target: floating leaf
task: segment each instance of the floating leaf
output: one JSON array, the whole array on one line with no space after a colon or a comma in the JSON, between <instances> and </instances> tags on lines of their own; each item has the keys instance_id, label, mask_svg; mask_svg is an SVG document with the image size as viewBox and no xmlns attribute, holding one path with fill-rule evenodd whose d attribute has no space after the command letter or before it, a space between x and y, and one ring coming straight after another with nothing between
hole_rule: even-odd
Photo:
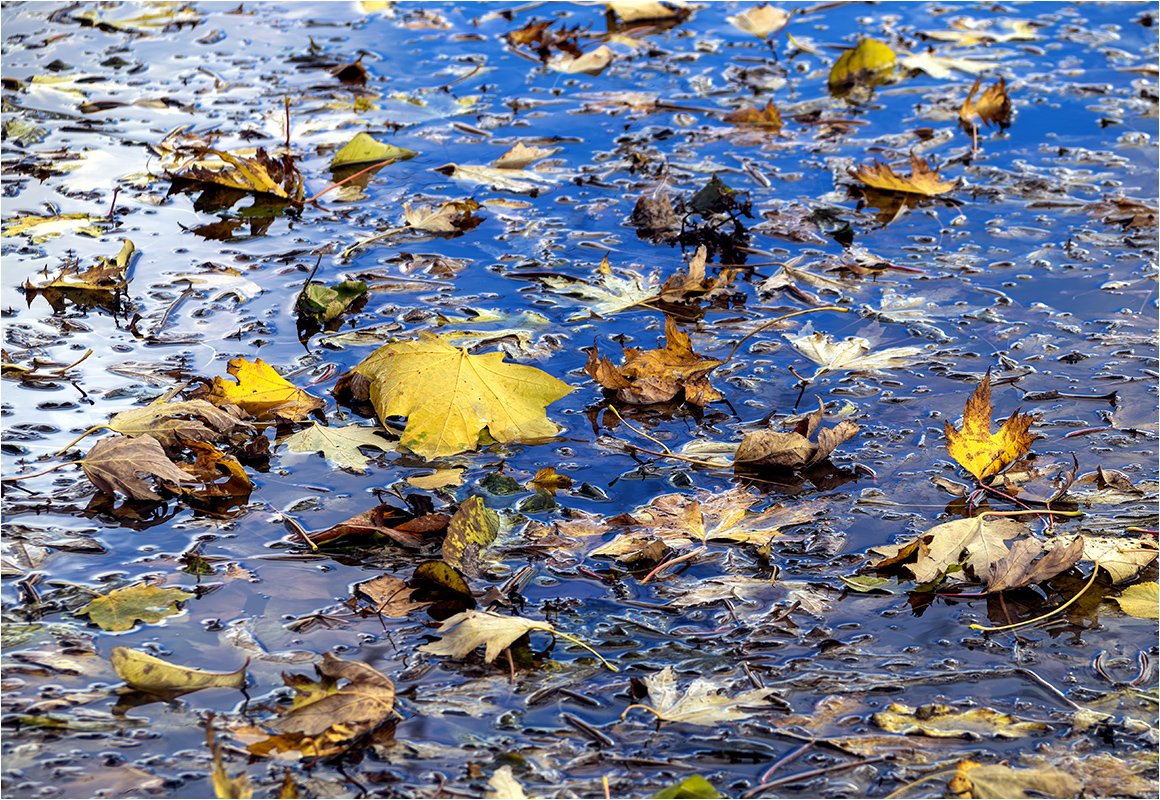
<instances>
[{"instance_id":1,"label":"floating leaf","mask_svg":"<svg viewBox=\"0 0 1160 800\"><path fill-rule=\"evenodd\" d=\"M587 319L593 314L605 316L621 312L642 304L647 304L659 299L659 288L654 285L643 285L640 276L621 277L613 273L606 255L598 269L599 278L595 284L570 277L547 275L538 277L540 281L551 290L559 293L578 296L586 301L587 309L568 318L569 322Z\"/></svg>"},{"instance_id":2,"label":"floating leaf","mask_svg":"<svg viewBox=\"0 0 1160 800\"><path fill-rule=\"evenodd\" d=\"M783 122L779 111L772 101L768 101L764 108L758 108L754 106L744 106L731 112L723 117L724 121L736 125L749 125L762 127L777 131L782 128Z\"/></svg>"},{"instance_id":3,"label":"floating leaf","mask_svg":"<svg viewBox=\"0 0 1160 800\"><path fill-rule=\"evenodd\" d=\"M675 274L666 280L660 291L660 299L669 302L682 302L687 303L691 301L708 300L731 293L729 286L737 275L737 270L730 268L722 269L718 275L710 278L706 276L707 247L700 245L689 264L688 272Z\"/></svg>"},{"instance_id":4,"label":"floating leaf","mask_svg":"<svg viewBox=\"0 0 1160 800\"><path fill-rule=\"evenodd\" d=\"M493 789L485 794L485 798L496 798L500 800L526 800L526 796L520 783L513 777L511 765L505 765L498 768L489 780L489 786Z\"/></svg>"},{"instance_id":5,"label":"floating leaf","mask_svg":"<svg viewBox=\"0 0 1160 800\"><path fill-rule=\"evenodd\" d=\"M262 194L269 194L287 200L301 200L304 195L302 178L295 165L292 156L287 153L276 159L268 154L264 148L259 147L253 154L231 153L207 148L200 155L200 159L180 165L170 172L173 177ZM205 160L204 155L213 156Z\"/></svg>"},{"instance_id":6,"label":"floating leaf","mask_svg":"<svg viewBox=\"0 0 1160 800\"><path fill-rule=\"evenodd\" d=\"M616 393L616 399L624 403L647 404L671 401L683 392L684 402L703 407L724 397L709 384L708 373L725 362L700 356L693 351L690 337L679 328L674 318L666 315L665 328L667 344L664 348L646 351L622 346L624 357L621 365L616 366L607 358L601 358L596 347L591 350L584 370L605 389Z\"/></svg>"},{"instance_id":7,"label":"floating leaf","mask_svg":"<svg viewBox=\"0 0 1160 800\"><path fill-rule=\"evenodd\" d=\"M326 530L308 534L309 540L317 544L325 544L346 536L361 536L365 537L384 536L405 547L418 548L425 542L424 534L442 531L447 527L449 517L444 514L426 514L416 517L387 503L383 503L370 510L363 512Z\"/></svg>"},{"instance_id":8,"label":"floating leaf","mask_svg":"<svg viewBox=\"0 0 1160 800\"><path fill-rule=\"evenodd\" d=\"M308 282L296 299L296 307L300 315L312 318L320 324L336 318L342 314L355 302L366 295L367 286L364 282L347 280L332 286Z\"/></svg>"},{"instance_id":9,"label":"floating leaf","mask_svg":"<svg viewBox=\"0 0 1160 800\"><path fill-rule=\"evenodd\" d=\"M471 198L446 202L437 207L431 206L421 206L414 209L408 204L404 204L404 216L407 223L411 228L438 234L461 234L471 230L485 220L472 213L484 207Z\"/></svg>"},{"instance_id":10,"label":"floating leaf","mask_svg":"<svg viewBox=\"0 0 1160 800\"><path fill-rule=\"evenodd\" d=\"M410 612L427 607L431 603L414 601L411 597L415 589L411 588L401 579L392 575L384 575L355 585L355 594L363 596L375 604L375 612L386 617L398 618L407 616Z\"/></svg>"},{"instance_id":11,"label":"floating leaf","mask_svg":"<svg viewBox=\"0 0 1160 800\"><path fill-rule=\"evenodd\" d=\"M78 305L108 305L114 301L117 295L127 289L129 284L128 272L137 251L132 241L125 239L119 253L115 258L98 257L98 264L92 268L82 271L76 265L65 266L51 280L35 285L27 280L22 288L29 301L41 293L58 312L64 309L66 300Z\"/></svg>"},{"instance_id":12,"label":"floating leaf","mask_svg":"<svg viewBox=\"0 0 1160 800\"><path fill-rule=\"evenodd\" d=\"M72 231L92 236L100 236L104 234L104 229L94 224L95 218L86 213L47 216L27 215L13 218L7 221L2 230L2 236L9 236L27 234L33 244L40 244L63 233Z\"/></svg>"},{"instance_id":13,"label":"floating leaf","mask_svg":"<svg viewBox=\"0 0 1160 800\"><path fill-rule=\"evenodd\" d=\"M1000 66L1000 62L993 60L980 60L942 56L927 51L917 54L909 54L899 53L897 64L907 70L918 70L924 72L932 78L943 79L950 77L954 71L977 75L982 72L996 69Z\"/></svg>"},{"instance_id":14,"label":"floating leaf","mask_svg":"<svg viewBox=\"0 0 1160 800\"><path fill-rule=\"evenodd\" d=\"M382 162L394 163L400 160L408 160L419 154L408 149L381 143L365 132L360 132L354 136L352 140L335 153L330 165L331 170L358 164L363 165Z\"/></svg>"},{"instance_id":15,"label":"floating leaf","mask_svg":"<svg viewBox=\"0 0 1160 800\"><path fill-rule=\"evenodd\" d=\"M369 396L381 420L394 416L404 416L408 419L400 444L428 459L470 450L489 440L504 442L555 436L559 429L547 419L544 408L574 390L566 384L534 367L504 363L504 354L496 352L477 355L447 344L434 334L421 331L418 341L389 344L376 350L355 368L356 372L372 380Z\"/></svg>"},{"instance_id":16,"label":"floating leaf","mask_svg":"<svg viewBox=\"0 0 1160 800\"><path fill-rule=\"evenodd\" d=\"M506 169L467 165L446 164L432 169L454 179L517 193L538 193L557 183L557 179L526 170Z\"/></svg>"},{"instance_id":17,"label":"floating leaf","mask_svg":"<svg viewBox=\"0 0 1160 800\"><path fill-rule=\"evenodd\" d=\"M1097 562L1108 572L1114 583L1119 583L1132 579L1145 567L1157 558L1158 552L1156 539L1135 538L1105 537L1085 535L1083 560Z\"/></svg>"},{"instance_id":18,"label":"floating leaf","mask_svg":"<svg viewBox=\"0 0 1160 800\"><path fill-rule=\"evenodd\" d=\"M834 428L821 428L821 422L826 409L819 399L819 409L803 418L792 432L763 430L746 433L734 457L735 466L770 466L791 469L802 469L827 459L839 445L856 435L860 429L857 424L849 420L842 420ZM817 433L816 443L809 441Z\"/></svg>"},{"instance_id":19,"label":"floating leaf","mask_svg":"<svg viewBox=\"0 0 1160 800\"><path fill-rule=\"evenodd\" d=\"M566 489L572 486L573 480L566 475L558 474L554 467L546 467L538 470L529 483L538 490L546 490L554 495L557 490Z\"/></svg>"},{"instance_id":20,"label":"floating leaf","mask_svg":"<svg viewBox=\"0 0 1160 800\"><path fill-rule=\"evenodd\" d=\"M430 491L451 486L457 486L462 484L462 476L464 468L438 469L432 473L418 476L411 476L406 479L408 484L417 488Z\"/></svg>"},{"instance_id":21,"label":"floating leaf","mask_svg":"<svg viewBox=\"0 0 1160 800\"><path fill-rule=\"evenodd\" d=\"M703 777L699 775L693 775L654 794L653 798L688 800L711 800L726 797L717 790Z\"/></svg>"},{"instance_id":22,"label":"floating leaf","mask_svg":"<svg viewBox=\"0 0 1160 800\"><path fill-rule=\"evenodd\" d=\"M215 378L207 396L217 406L236 405L260 420L286 419L295 421L305 419L310 413L326 407L324 401L305 392L287 381L260 358L252 362L241 358L235 358L228 362L227 373L236 378L236 382L231 382L219 377Z\"/></svg>"},{"instance_id":23,"label":"floating leaf","mask_svg":"<svg viewBox=\"0 0 1160 800\"><path fill-rule=\"evenodd\" d=\"M870 548L872 552L884 557L871 567L877 570L913 560L907 567L921 585L942 579L950 566L963 562L978 581L989 583L995 573L993 568L1010 552L1005 541L1024 536L1030 532L1026 526L1006 519L990 517L978 517L969 519L958 519L932 527L917 538L901 544Z\"/></svg>"},{"instance_id":24,"label":"floating leaf","mask_svg":"<svg viewBox=\"0 0 1160 800\"><path fill-rule=\"evenodd\" d=\"M836 96L845 96L856 88L870 90L890 80L895 63L895 54L888 46L876 40L868 38L860 40L856 47L843 52L834 64L829 75L828 84L830 92Z\"/></svg>"},{"instance_id":25,"label":"floating leaf","mask_svg":"<svg viewBox=\"0 0 1160 800\"><path fill-rule=\"evenodd\" d=\"M901 703L893 703L883 711L872 715L871 720L879 727L891 732L906 735L920 735L938 738L962 738L976 740L987 738L1015 738L1048 732L1051 728L1044 723L1019 721L1016 717L987 708L973 708L964 712L943 704L929 704L915 708Z\"/></svg>"},{"instance_id":26,"label":"floating leaf","mask_svg":"<svg viewBox=\"0 0 1160 800\"><path fill-rule=\"evenodd\" d=\"M214 687L242 689L246 682L245 665L232 673L216 673L179 666L142 652L125 647L116 647L111 650L110 659L117 675L132 688L143 691L178 695Z\"/></svg>"},{"instance_id":27,"label":"floating leaf","mask_svg":"<svg viewBox=\"0 0 1160 800\"><path fill-rule=\"evenodd\" d=\"M635 704L628 707L621 715L622 720L634 707L650 711L660 720L709 726L747 718L760 710L745 708L767 704L766 697L775 693L775 689L759 689L742 692L731 698L720 694L722 685L702 678L694 679L683 692L678 690L672 666L667 666L656 673L644 678L651 705Z\"/></svg>"},{"instance_id":28,"label":"floating leaf","mask_svg":"<svg viewBox=\"0 0 1160 800\"><path fill-rule=\"evenodd\" d=\"M490 164L490 166L499 169L524 169L536 161L547 157L559 152L560 148L552 148L530 147L520 142L512 148Z\"/></svg>"},{"instance_id":29,"label":"floating leaf","mask_svg":"<svg viewBox=\"0 0 1160 800\"><path fill-rule=\"evenodd\" d=\"M1123 612L1133 617L1154 619L1160 617L1160 587L1155 580L1130 586L1123 590L1119 597L1112 598L1120 607Z\"/></svg>"},{"instance_id":30,"label":"floating leaf","mask_svg":"<svg viewBox=\"0 0 1160 800\"><path fill-rule=\"evenodd\" d=\"M498 535L499 525L499 518L495 511L488 509L480 497L474 496L463 502L448 524L441 552L443 561L471 577L479 575L478 561L480 554L492 545Z\"/></svg>"},{"instance_id":31,"label":"floating leaf","mask_svg":"<svg viewBox=\"0 0 1160 800\"><path fill-rule=\"evenodd\" d=\"M114 590L106 595L102 595L75 613L88 615L92 621L105 630L122 631L131 629L138 620L148 623L154 623L178 613L177 603L190 599L193 595L179 588L163 588L142 584Z\"/></svg>"},{"instance_id":32,"label":"floating leaf","mask_svg":"<svg viewBox=\"0 0 1160 800\"><path fill-rule=\"evenodd\" d=\"M110 420L107 427L128 437L148 435L156 439L166 448L173 449L179 445L178 437L200 441L219 441L233 434L252 431L253 427L233 414L204 400L197 399L183 402L168 402L156 401L144 407L132 409L119 413Z\"/></svg>"},{"instance_id":33,"label":"floating leaf","mask_svg":"<svg viewBox=\"0 0 1160 800\"><path fill-rule=\"evenodd\" d=\"M168 458L159 441L151 437L132 438L125 436L105 438L97 442L82 461L81 466L86 476L99 490L110 495L121 494L133 500L159 500L163 499L138 475L143 474L178 484L192 482L193 477Z\"/></svg>"},{"instance_id":34,"label":"floating leaf","mask_svg":"<svg viewBox=\"0 0 1160 800\"><path fill-rule=\"evenodd\" d=\"M230 778L225 768L220 746L215 740L213 727L211 721L207 721L206 726L207 744L211 751L212 765L212 780L216 797L220 800L248 800L253 797L253 790L247 772L243 769L236 778Z\"/></svg>"},{"instance_id":35,"label":"floating leaf","mask_svg":"<svg viewBox=\"0 0 1160 800\"><path fill-rule=\"evenodd\" d=\"M174 281L188 281L191 287L199 291L208 290L211 300L218 301L232 295L244 302L262 293L263 289L256 283L243 275L240 271L232 268L216 268L207 272L179 274L172 277Z\"/></svg>"},{"instance_id":36,"label":"floating leaf","mask_svg":"<svg viewBox=\"0 0 1160 800\"><path fill-rule=\"evenodd\" d=\"M577 56L565 53L547 63L548 67L559 72L596 76L600 74L611 64L615 57L615 53L606 45L600 45L592 50Z\"/></svg>"},{"instance_id":37,"label":"floating leaf","mask_svg":"<svg viewBox=\"0 0 1160 800\"><path fill-rule=\"evenodd\" d=\"M1079 781L1067 772L1053 768L1017 769L1000 764L986 766L967 760L958 762L956 773L946 785L951 796L996 800L1007 800L1044 797L1059 798L1075 798L1081 796L1082 787Z\"/></svg>"},{"instance_id":38,"label":"floating leaf","mask_svg":"<svg viewBox=\"0 0 1160 800\"><path fill-rule=\"evenodd\" d=\"M927 160L912 154L910 158L911 164L911 174L907 178L897 174L889 165L880 163L875 159L873 165L859 165L848 170L850 175L867 186L883 191L915 194L929 197L944 194L954 190L959 186L959 180L944 181L940 179L938 169L933 167Z\"/></svg>"},{"instance_id":39,"label":"floating leaf","mask_svg":"<svg viewBox=\"0 0 1160 800\"><path fill-rule=\"evenodd\" d=\"M899 347L873 351L870 341L861 337L852 336L839 343L829 334L818 332L806 332L799 335L785 334L785 337L796 350L820 366L814 373L814 379L829 371L869 371L899 368L917 363L926 351L919 347Z\"/></svg>"},{"instance_id":40,"label":"floating leaf","mask_svg":"<svg viewBox=\"0 0 1160 800\"><path fill-rule=\"evenodd\" d=\"M997 434L992 435L990 431L992 410L990 384L990 369L982 382L975 390L965 407L962 430L957 430L948 422L943 423L949 454L978 480L982 480L1001 471L1030 450L1035 437L1029 431L1033 418L1028 414L1020 414L1017 409L1006 421Z\"/></svg>"},{"instance_id":41,"label":"floating leaf","mask_svg":"<svg viewBox=\"0 0 1160 800\"><path fill-rule=\"evenodd\" d=\"M751 8L738 15L726 18L730 23L741 31L762 39L766 39L772 34L784 27L789 20L790 14L779 8L766 4Z\"/></svg>"},{"instance_id":42,"label":"floating leaf","mask_svg":"<svg viewBox=\"0 0 1160 800\"><path fill-rule=\"evenodd\" d=\"M1021 539L1014 544L1008 553L990 568L991 575L987 579L987 592L997 592L1040 583L1056 576L1070 568L1082 557L1084 549L1083 536L1077 536L1066 546L1056 540L1055 546L1044 555L1036 560L1044 551L1043 545L1039 540L1032 538Z\"/></svg>"},{"instance_id":43,"label":"floating leaf","mask_svg":"<svg viewBox=\"0 0 1160 800\"><path fill-rule=\"evenodd\" d=\"M443 634L441 640L418 647L419 651L461 659L482 645L486 645L484 660L490 664L506 648L529 631L538 630L556 634L592 652L611 670L617 670L589 647L573 637L559 631L550 624L515 616L508 616L482 611L471 610L460 613L446 620L437 632Z\"/></svg>"}]
</instances>

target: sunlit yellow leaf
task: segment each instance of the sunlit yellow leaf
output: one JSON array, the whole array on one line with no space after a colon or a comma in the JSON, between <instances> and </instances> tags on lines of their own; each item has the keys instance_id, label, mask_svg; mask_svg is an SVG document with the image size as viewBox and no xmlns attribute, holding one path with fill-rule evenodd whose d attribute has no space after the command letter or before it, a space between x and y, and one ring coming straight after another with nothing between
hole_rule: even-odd
<instances>
[{"instance_id":1,"label":"sunlit yellow leaf","mask_svg":"<svg viewBox=\"0 0 1160 800\"><path fill-rule=\"evenodd\" d=\"M271 367L259 358L252 362L240 358L228 361L227 372L236 378L236 382L228 381L220 377L215 378L207 398L217 406L237 405L259 420L271 420L277 418L300 420L325 406L324 401L305 392L284 379Z\"/></svg>"},{"instance_id":2,"label":"sunlit yellow leaf","mask_svg":"<svg viewBox=\"0 0 1160 800\"><path fill-rule=\"evenodd\" d=\"M181 694L197 691L201 689L218 687L241 689L245 684L245 665L232 673L216 673L179 666L142 652L125 647L115 647L111 652L110 658L117 675L132 688L144 691Z\"/></svg>"},{"instance_id":3,"label":"sunlit yellow leaf","mask_svg":"<svg viewBox=\"0 0 1160 800\"><path fill-rule=\"evenodd\" d=\"M949 422L943 423L950 456L979 480L997 474L1029 450L1035 438L1029 431L1033 418L1028 414L1012 413L996 435L990 432L992 408L990 386L990 370L969 399L965 408L962 429L957 431Z\"/></svg>"}]
</instances>

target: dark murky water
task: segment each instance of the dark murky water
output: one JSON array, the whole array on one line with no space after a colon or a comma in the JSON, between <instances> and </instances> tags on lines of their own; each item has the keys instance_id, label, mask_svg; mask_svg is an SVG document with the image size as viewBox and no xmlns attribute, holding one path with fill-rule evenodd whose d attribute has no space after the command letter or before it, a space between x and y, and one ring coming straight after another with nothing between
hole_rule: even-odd
<instances>
[{"instance_id":1,"label":"dark murky water","mask_svg":"<svg viewBox=\"0 0 1160 800\"><path fill-rule=\"evenodd\" d=\"M300 344L293 302L320 254L322 281L379 271L391 277L342 328L405 338L422 329L509 332L510 359L537 366L577 387L547 411L565 430L549 444L497 446L439 462L465 468L463 485L434 496L438 506L468 498L497 470L523 481L545 465L600 489L606 500L572 490L557 497L561 507L613 517L669 492L724 491L738 482L731 474L632 454L626 446L655 447L617 421L583 370L588 348L657 347L664 318L648 307L570 322L586 305L548 290L534 275L549 272L591 279L598 262L663 282L692 254L638 237L629 217L639 196L691 197L714 173L753 201L752 248L733 296L686 323L698 353L721 358L761 321L810 306L796 294L758 289L783 261L842 282L838 291L799 286L855 313L817 312L755 335L714 378L727 400L708 409L621 409L626 418L675 450L698 438L734 443L767 416L777 421L825 404L863 427L822 472L747 484L773 502L826 498L827 511L769 554L714 544L707 557L649 584L603 559L565 567L529 547L527 517L551 523L561 512L516 513L517 496L483 495L506 522L477 590L503 582L526 563L537 569L521 613L582 637L622 670L615 675L563 639L534 670L437 658L415 650L433 637L425 616L349 618L342 605L354 584L386 570L407 578L417 558L386 548L309 557L286 533L272 507L319 531L376 505L376 491L415 492L402 481L426 470L420 457L379 454L365 476L335 469L320 456L276 452L245 508L223 520L171 503L140 523L86 511L92 487L72 468L5 486L5 797L209 796L206 714L232 722L287 694L279 674L306 671L320 652L364 659L397 682L403 719L391 744L378 743L345 769L291 762L303 796L431 796L439 786L480 797L496 767L510 762L530 795L589 796L646 796L691 774L704 774L724 795L741 795L804 737L872 736L871 715L895 701L990 707L1053 726L1036 737L881 743L898 758L779 786L781 796L882 796L964 758L1072 768L1095 796L1106 789L1076 764L1095 751L1130 773L1155 740L1155 702L1126 695L1097 707L1116 716L1101 738L1079 734L1067 704L1017 668L1031 670L1080 704L1113 689L1089 666L1101 650L1129 665L1141 651L1156 656L1156 624L1093 602L1042 626L987 637L967 627L1040 614L1071 596L1087 578L1001 611L996 599L845 593L841 580L866 563L865 552L961 515L963 507L930 480L965 476L946 453L943 430L990 367L997 420L1020 407L1036 414L1037 458L1078 470L1071 497L1088 516L1057 523L1055 532L1121 535L1129 525L1154 530L1157 468L1156 225L1122 225L1101 201L1132 198L1156 205L1156 10L1152 4L844 5L802 10L771 49L726 21L748 5L701 6L677 26L621 25L614 63L597 76L557 72L513 51L502 37L538 18L588 28L587 50L608 30L603 6L402 3L381 9L338 3L144 5L185 24L123 29L135 6L10 3L4 9L3 349L16 363L88 361L52 381L3 381L4 478L43 469L77 434L194 376L223 376L228 359L260 357L329 401L328 419L344 420L328 389L376 346L320 334ZM290 98L290 140L310 195L329 186L332 153L360 130L419 155L382 169L356 200L328 195L299 211L272 212L249 197L214 212L198 194L173 194L150 147L180 126L219 131L218 148L277 147L286 138L283 99ZM825 81L835 55L864 35L903 50L992 59L1010 87L1015 119L1005 132L984 129L976 156L955 115L974 77L912 74L856 105L829 98ZM819 727L767 712L724 726L654 725L649 714L629 712L630 682L665 666L742 690L759 680ZM251 656L249 708L235 691L209 690L109 717L118 680L106 658L115 645L141 648L177 663L232 670ZM126 237L140 249L123 313L28 301L19 287L69 260L115 255ZM931 156L965 187L887 218L858 202L845 168L877 158L898 165L910 151ZM180 615L114 635L74 615L89 588L125 585L148 578L200 591ZM926 347L918 364L879 372L828 372L802 387L794 376L815 370L781 335L809 326L837 337L865 336L875 347ZM447 163L485 165L521 141L560 149L536 168L553 182L531 196L452 180L433 170ZM484 205L482 225L458 238L395 236L341 257L346 247L400 223L403 207L473 197ZM774 233L773 211L849 224L854 246L908 271L828 272L848 252L822 229L803 242ZM1003 33L1006 19L1034 21L1031 37L958 46L920 38L965 17ZM714 110L774 99L787 123L780 136L728 125ZM93 228L46 237L6 229L23 214L91 214ZM345 85L302 59L313 51L335 65L363 57L366 86ZM773 777L837 764L862 751L820 746ZM1097 467L1122 471L1139 492L1114 496L1093 477ZM282 765L259 760L246 768L264 793L282 783ZM710 604L668 605L718 580L734 588ZM464 260L458 274L403 269L423 256ZM219 569L198 581L179 559L194 546ZM31 706L61 714L58 729L16 724ZM186 279L227 266L240 280L208 289ZM579 717L613 742L597 743L563 715ZM827 720L820 700L837 697L842 710ZM1125 794L1154 794L1153 774ZM535 694L555 681L577 694ZM83 24L88 12L109 15L104 27ZM94 545L60 544L79 533Z\"/></svg>"}]
</instances>

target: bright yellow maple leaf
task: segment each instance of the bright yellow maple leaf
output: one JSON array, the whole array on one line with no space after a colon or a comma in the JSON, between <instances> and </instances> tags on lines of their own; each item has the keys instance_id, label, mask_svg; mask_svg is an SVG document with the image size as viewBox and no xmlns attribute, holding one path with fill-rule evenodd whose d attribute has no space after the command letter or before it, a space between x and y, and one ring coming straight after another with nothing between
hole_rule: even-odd
<instances>
[{"instance_id":1,"label":"bright yellow maple leaf","mask_svg":"<svg viewBox=\"0 0 1160 800\"><path fill-rule=\"evenodd\" d=\"M991 435L990 428L992 409L990 391L990 370L975 390L965 407L962 430L957 430L948 422L944 422L949 454L980 481L1001 471L1029 450L1035 436L1028 431L1033 417L1028 414L1020 414L1018 408L1007 420L997 434Z\"/></svg>"},{"instance_id":2,"label":"bright yellow maple leaf","mask_svg":"<svg viewBox=\"0 0 1160 800\"><path fill-rule=\"evenodd\" d=\"M559 428L547 419L544 407L574 390L571 386L532 366L504 363L504 354L497 352L475 355L449 344L433 334L421 332L418 340L384 345L361 362L354 370L371 379L370 398L381 421L392 416L404 416L409 420L399 443L427 459L467 451L491 440L500 442L556 436Z\"/></svg>"},{"instance_id":3,"label":"bright yellow maple leaf","mask_svg":"<svg viewBox=\"0 0 1160 800\"><path fill-rule=\"evenodd\" d=\"M948 181L941 180L937 168L932 168L927 160L911 154L911 175L906 177L896 173L889 165L880 163L875 159L873 165L859 165L848 170L850 175L867 186L884 191L890 191L928 196L934 196L950 192L959 186L959 179Z\"/></svg>"},{"instance_id":4,"label":"bright yellow maple leaf","mask_svg":"<svg viewBox=\"0 0 1160 800\"><path fill-rule=\"evenodd\" d=\"M271 420L277 418L301 420L308 416L312 411L322 409L325 405L324 401L298 388L286 380L260 358L252 362L239 358L228 361L227 372L238 380L235 384L220 377L215 378L207 398L216 406L236 405L260 420Z\"/></svg>"}]
</instances>

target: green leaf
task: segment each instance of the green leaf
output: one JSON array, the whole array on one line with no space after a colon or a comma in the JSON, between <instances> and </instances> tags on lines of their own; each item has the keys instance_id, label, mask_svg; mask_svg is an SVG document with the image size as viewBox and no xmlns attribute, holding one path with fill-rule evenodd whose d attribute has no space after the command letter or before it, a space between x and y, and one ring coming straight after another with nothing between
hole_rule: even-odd
<instances>
[{"instance_id":1,"label":"green leaf","mask_svg":"<svg viewBox=\"0 0 1160 800\"><path fill-rule=\"evenodd\" d=\"M111 662L118 676L132 688L148 692L183 694L206 688L217 687L241 689L245 684L245 665L232 673L216 673L178 666L142 652L125 647L114 647L111 653Z\"/></svg>"},{"instance_id":2,"label":"green leaf","mask_svg":"<svg viewBox=\"0 0 1160 800\"><path fill-rule=\"evenodd\" d=\"M393 162L414 158L418 153L407 149L381 143L365 132L360 132L348 143L335 154L330 166L331 170L356 164L367 164L379 162Z\"/></svg>"},{"instance_id":3,"label":"green leaf","mask_svg":"<svg viewBox=\"0 0 1160 800\"><path fill-rule=\"evenodd\" d=\"M652 798L675 798L680 799L719 798L725 797L717 790L703 777L699 775L693 775L654 794Z\"/></svg>"},{"instance_id":4,"label":"green leaf","mask_svg":"<svg viewBox=\"0 0 1160 800\"><path fill-rule=\"evenodd\" d=\"M154 586L140 584L116 590L99 597L76 613L87 614L91 620L105 630L118 631L129 630L138 620L148 623L154 623L178 613L177 603L189 599L193 595L181 589L173 588L164 589Z\"/></svg>"},{"instance_id":5,"label":"green leaf","mask_svg":"<svg viewBox=\"0 0 1160 800\"><path fill-rule=\"evenodd\" d=\"M347 310L352 304L367 292L367 286L363 281L347 281L329 287L318 283L308 283L297 297L296 307L300 315L312 317L320 323L324 323L337 317Z\"/></svg>"},{"instance_id":6,"label":"green leaf","mask_svg":"<svg viewBox=\"0 0 1160 800\"><path fill-rule=\"evenodd\" d=\"M443 543L442 552L443 561L469 575L478 575L478 562L480 553L488 548L496 539L499 527L499 518L495 511L488 509L480 497L475 496L462 503L448 525L448 531Z\"/></svg>"}]
</instances>

